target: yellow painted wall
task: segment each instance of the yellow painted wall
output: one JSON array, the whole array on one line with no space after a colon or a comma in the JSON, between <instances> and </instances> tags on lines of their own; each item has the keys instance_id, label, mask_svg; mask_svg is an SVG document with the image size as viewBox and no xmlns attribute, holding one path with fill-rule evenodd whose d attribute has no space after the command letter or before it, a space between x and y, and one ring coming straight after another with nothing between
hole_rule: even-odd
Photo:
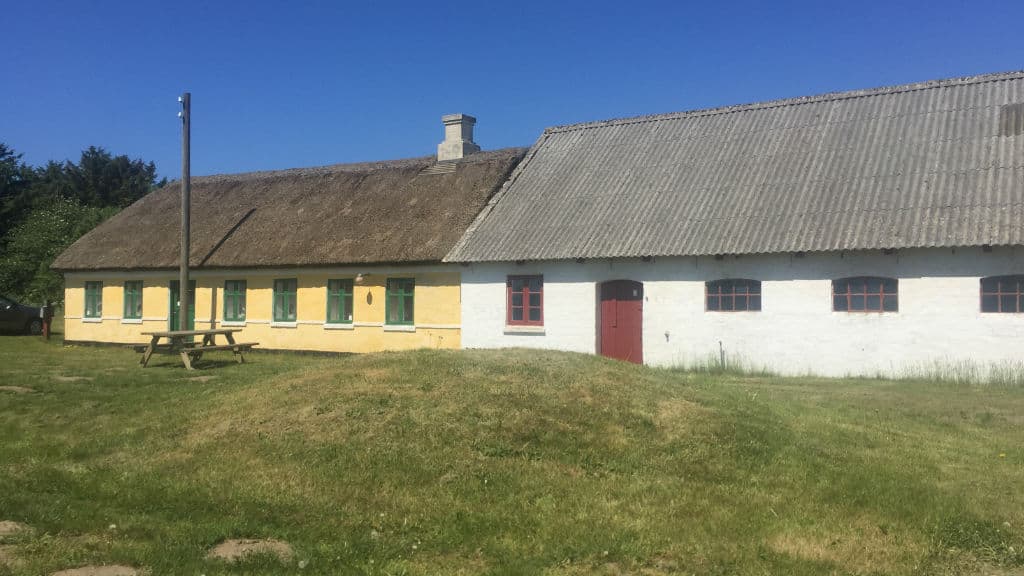
<instances>
[{"instance_id":1,"label":"yellow painted wall","mask_svg":"<svg viewBox=\"0 0 1024 576\"><path fill-rule=\"evenodd\" d=\"M460 273L453 271L414 271L366 275L362 282L354 285L353 304L353 324L351 329L325 328L327 280L355 276L318 273L283 273L279 276L232 274L196 278L195 328L222 327L224 281L229 280L247 280L246 322L234 339L239 342L258 342L262 348L348 352L365 352L422 348L458 348L460 344ZM124 343L142 343L149 340L141 332L169 330L169 276L131 277L143 280L143 319L141 323L127 323L121 319L123 311L123 284L126 278L112 274L103 278L69 275L66 279L65 302L65 340ZM386 278L415 278L415 329L411 331L396 331L384 325ZM272 326L272 290L274 279L293 278L298 279L297 320L294 326ZM83 319L85 280L103 280L103 322L89 322Z\"/></svg>"},{"instance_id":2,"label":"yellow painted wall","mask_svg":"<svg viewBox=\"0 0 1024 576\"><path fill-rule=\"evenodd\" d=\"M65 340L77 340L103 342L134 343L147 339L139 333L146 331L165 330L167 326L168 281L143 280L143 317L141 321L122 322L123 310L123 289L125 277L86 278L66 278L65 286ZM103 282L102 299L102 320L97 322L84 319L85 301L85 292L84 288L86 280Z\"/></svg>"}]
</instances>

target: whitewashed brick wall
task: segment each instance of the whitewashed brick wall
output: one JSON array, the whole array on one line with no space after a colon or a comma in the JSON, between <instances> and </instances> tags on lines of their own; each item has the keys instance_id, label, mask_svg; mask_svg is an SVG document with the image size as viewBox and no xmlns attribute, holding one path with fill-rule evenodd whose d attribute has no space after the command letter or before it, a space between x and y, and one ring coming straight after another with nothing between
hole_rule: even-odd
<instances>
[{"instance_id":1,"label":"whitewashed brick wall","mask_svg":"<svg viewBox=\"0 0 1024 576\"><path fill-rule=\"evenodd\" d=\"M984 365L1024 360L1024 314L981 314L978 278L991 275L1024 274L1024 249L995 247L990 253L977 249L937 249L905 250L887 256L879 251L862 252L728 257L672 258L613 260L475 264L462 268L462 343L464 348L533 347L593 353L597 350L597 292L599 283L620 278L641 281L645 287L643 344L645 363L656 365L684 365L719 357L719 342L731 361L784 374L855 375L898 374L963 361ZM899 279L899 311L895 313L844 313L831 311L831 279L859 275L895 277ZM505 323L505 277L510 274L544 274L544 333L507 333ZM705 312L704 307L704 281L724 278L748 278L762 281L762 312Z\"/></svg>"}]
</instances>

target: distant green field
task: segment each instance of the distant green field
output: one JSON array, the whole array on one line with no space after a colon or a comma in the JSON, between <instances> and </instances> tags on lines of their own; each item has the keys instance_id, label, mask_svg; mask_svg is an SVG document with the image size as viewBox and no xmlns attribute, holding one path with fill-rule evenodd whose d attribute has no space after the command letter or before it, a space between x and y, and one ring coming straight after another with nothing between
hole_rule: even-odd
<instances>
[{"instance_id":1,"label":"distant green field","mask_svg":"<svg viewBox=\"0 0 1024 576\"><path fill-rule=\"evenodd\" d=\"M122 564L148 569L151 574L745 574L1024 574L1024 388L868 380L792 379L685 373L639 367L584 355L531 351L424 351L341 357L256 353L245 366L231 363L230 354L205 356L205 369L187 373L176 358L160 357L142 371L133 352L115 348L65 347L34 338L0 337L0 386L30 387L35 393L0 392L0 518L34 527L0 542L1 574L36 575L88 564ZM275 538L292 543L296 558L285 566L266 556L235 566L204 558L224 538Z\"/></svg>"}]
</instances>

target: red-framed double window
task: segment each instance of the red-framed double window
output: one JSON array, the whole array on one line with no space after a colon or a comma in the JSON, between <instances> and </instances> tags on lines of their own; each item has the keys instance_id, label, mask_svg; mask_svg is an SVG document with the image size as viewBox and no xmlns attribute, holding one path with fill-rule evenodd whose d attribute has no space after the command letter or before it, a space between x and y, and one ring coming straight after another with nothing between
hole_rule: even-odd
<instances>
[{"instance_id":1,"label":"red-framed double window","mask_svg":"<svg viewBox=\"0 0 1024 576\"><path fill-rule=\"evenodd\" d=\"M543 275L520 275L518 276L508 276L507 281L507 316L506 323L510 325L543 326Z\"/></svg>"},{"instance_id":2,"label":"red-framed double window","mask_svg":"<svg viewBox=\"0 0 1024 576\"><path fill-rule=\"evenodd\" d=\"M833 280L833 311L840 312L898 312L898 280L893 278L861 276Z\"/></svg>"},{"instance_id":3,"label":"red-framed double window","mask_svg":"<svg viewBox=\"0 0 1024 576\"><path fill-rule=\"evenodd\" d=\"M981 278L981 312L990 313L1024 313L1024 275L1008 275Z\"/></svg>"}]
</instances>

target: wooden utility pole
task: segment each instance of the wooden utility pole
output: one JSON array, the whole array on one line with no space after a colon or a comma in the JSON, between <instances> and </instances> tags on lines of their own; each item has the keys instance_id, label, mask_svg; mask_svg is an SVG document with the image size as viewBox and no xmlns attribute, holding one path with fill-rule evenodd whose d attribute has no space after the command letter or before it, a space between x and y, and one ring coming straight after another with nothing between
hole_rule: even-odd
<instances>
[{"instance_id":1,"label":"wooden utility pole","mask_svg":"<svg viewBox=\"0 0 1024 576\"><path fill-rule=\"evenodd\" d=\"M182 105L181 117L183 122L182 143L181 213L181 222L179 284L179 315L178 330L187 330L190 303L189 298L189 265L190 243L190 92L185 92L179 99Z\"/></svg>"}]
</instances>

